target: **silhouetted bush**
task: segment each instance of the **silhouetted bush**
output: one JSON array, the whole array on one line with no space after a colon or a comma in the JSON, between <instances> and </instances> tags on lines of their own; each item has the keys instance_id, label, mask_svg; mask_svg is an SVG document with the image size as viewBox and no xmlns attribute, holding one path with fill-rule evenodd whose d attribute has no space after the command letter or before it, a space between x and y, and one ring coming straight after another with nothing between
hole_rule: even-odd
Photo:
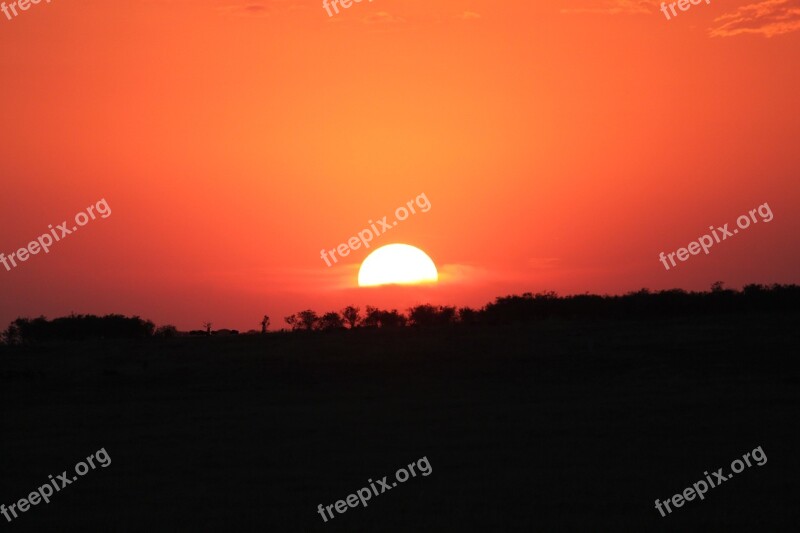
<instances>
[{"instance_id":1,"label":"silhouetted bush","mask_svg":"<svg viewBox=\"0 0 800 533\"><path fill-rule=\"evenodd\" d=\"M172 325L165 325L157 328L154 333L154 336L158 337L167 338L172 338L176 337L178 333L176 327Z\"/></svg>"}]
</instances>

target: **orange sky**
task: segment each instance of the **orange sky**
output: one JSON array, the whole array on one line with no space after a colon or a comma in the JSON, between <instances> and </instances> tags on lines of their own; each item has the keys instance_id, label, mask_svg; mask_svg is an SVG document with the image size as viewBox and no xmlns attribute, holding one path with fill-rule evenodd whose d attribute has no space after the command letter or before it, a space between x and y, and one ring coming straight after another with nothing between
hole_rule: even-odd
<instances>
[{"instance_id":1,"label":"orange sky","mask_svg":"<svg viewBox=\"0 0 800 533\"><path fill-rule=\"evenodd\" d=\"M378 0L357 4L330 18L318 1L292 0L55 0L34 5L11 20L0 13L2 127L0 131L0 250L7 255L104 197L113 212L9 271L0 266L0 328L17 316L120 312L192 330L208 319L217 327L255 329L265 312L279 328L284 315L308 307L324 312L351 303L403 308L419 302L480 305L502 294L538 291L620 293L645 287L703 289L719 279L734 287L746 283L800 283L798 164L800 160L800 0L702 2L668 21L658 10L659 3L632 0L541 2ZM409 218L374 243L404 242L425 249L443 273L444 282L433 288L356 289L356 271L366 254L362 248L329 269L319 257L320 248L332 248L420 193L428 195L432 210ZM667 272L657 254L675 250L765 202L773 209L773 222L758 224Z\"/></svg>"}]
</instances>

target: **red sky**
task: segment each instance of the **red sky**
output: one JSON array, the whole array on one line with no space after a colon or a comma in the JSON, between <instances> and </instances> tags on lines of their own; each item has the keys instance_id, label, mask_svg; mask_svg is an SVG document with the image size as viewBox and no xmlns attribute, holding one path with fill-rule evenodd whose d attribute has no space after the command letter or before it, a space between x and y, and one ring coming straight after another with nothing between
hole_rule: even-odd
<instances>
[{"instance_id":1,"label":"red sky","mask_svg":"<svg viewBox=\"0 0 800 533\"><path fill-rule=\"evenodd\" d=\"M499 295L529 291L620 293L645 287L703 289L719 279L734 287L747 283L800 283L798 164L800 160L800 0L702 2L667 21L655 2L630 0L542 2L379 0L354 5L331 18L316 0L121 0L56 1L34 5L11 20L0 13L2 127L0 131L0 250L7 255L104 197L113 212L9 271L0 265L0 327L18 316L119 312L195 330L207 319L220 328L255 329L265 312L278 327L286 314L310 307L322 312L367 302L402 309L420 302L479 306ZM320 248L330 249L423 192L433 205L375 240L375 245L403 242L425 249L443 273L443 282L434 288L357 289L356 272L366 253L362 248L330 268L319 258ZM767 201L775 217L770 223L759 223L667 272L658 260L659 252L671 252Z\"/></svg>"}]
</instances>

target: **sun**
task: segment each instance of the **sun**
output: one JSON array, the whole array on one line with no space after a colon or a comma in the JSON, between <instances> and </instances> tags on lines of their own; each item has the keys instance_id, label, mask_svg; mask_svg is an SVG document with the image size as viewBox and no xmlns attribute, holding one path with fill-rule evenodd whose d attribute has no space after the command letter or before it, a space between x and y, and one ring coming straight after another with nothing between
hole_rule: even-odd
<instances>
[{"instance_id":1,"label":"sun","mask_svg":"<svg viewBox=\"0 0 800 533\"><path fill-rule=\"evenodd\" d=\"M365 287L392 284L410 284L438 282L438 274L435 264L425 252L413 246L398 243L383 246L373 251L362 263L358 275L358 286Z\"/></svg>"}]
</instances>

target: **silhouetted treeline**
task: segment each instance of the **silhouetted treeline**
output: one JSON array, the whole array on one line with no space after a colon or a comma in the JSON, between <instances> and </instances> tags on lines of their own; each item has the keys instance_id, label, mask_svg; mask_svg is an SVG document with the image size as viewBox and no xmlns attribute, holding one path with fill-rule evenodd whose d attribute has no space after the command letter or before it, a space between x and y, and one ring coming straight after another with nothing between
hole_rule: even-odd
<instances>
[{"instance_id":1,"label":"silhouetted treeline","mask_svg":"<svg viewBox=\"0 0 800 533\"><path fill-rule=\"evenodd\" d=\"M332 311L320 315L309 309L284 317L293 331L326 331L361 328L409 328L505 324L554 319L608 319L663 318L715 314L759 312L800 312L800 285L747 285L740 291L724 289L719 281L707 292L689 292L679 289L652 292L646 289L620 296L576 295L562 297L553 292L529 293L501 297L479 309L424 304L409 308L406 313L368 306L362 311L359 307L349 306L338 312ZM186 334L178 332L174 326L166 325L156 329L154 324L138 317L77 315L49 320L41 316L35 319L17 318L1 336L7 344L57 340L81 340L94 338L129 339L152 337L173 337ZM205 330L194 330L187 335L238 335L238 330L219 330L212 332L209 321ZM266 333L269 318L265 315L261 322L262 334Z\"/></svg>"},{"instance_id":2,"label":"silhouetted treeline","mask_svg":"<svg viewBox=\"0 0 800 533\"><path fill-rule=\"evenodd\" d=\"M305 310L284 318L294 331L327 330L362 327L431 327L458 324L504 324L551 319L659 318L700 315L768 311L800 311L800 285L747 285L740 291L724 289L721 282L717 282L707 292L689 292L679 289L652 292L646 289L620 296L576 295L562 297L553 292L531 293L501 297L479 309L465 307L459 308L426 304L409 308L404 315L396 310L387 311L368 306L363 314L358 307L349 306L340 312L328 312L320 316L314 310Z\"/></svg>"},{"instance_id":3,"label":"silhouetted treeline","mask_svg":"<svg viewBox=\"0 0 800 533\"><path fill-rule=\"evenodd\" d=\"M101 317L90 315L72 315L51 320L41 317L33 319L19 318L12 322L3 334L4 340L8 343L68 340L83 340L96 338L117 339L132 339L149 337L153 335L155 327L153 322L144 320L138 317L126 317L122 315L111 314Z\"/></svg>"},{"instance_id":4,"label":"silhouetted treeline","mask_svg":"<svg viewBox=\"0 0 800 533\"><path fill-rule=\"evenodd\" d=\"M646 289L620 296L577 295L560 297L553 293L527 294L498 298L478 312L479 321L487 323L504 323L553 318L569 319L578 318L600 319L605 318L654 318L767 311L800 311L800 286L794 285L747 285L740 291L723 289L721 283L715 283L709 292L689 292L679 289L651 292Z\"/></svg>"}]
</instances>

